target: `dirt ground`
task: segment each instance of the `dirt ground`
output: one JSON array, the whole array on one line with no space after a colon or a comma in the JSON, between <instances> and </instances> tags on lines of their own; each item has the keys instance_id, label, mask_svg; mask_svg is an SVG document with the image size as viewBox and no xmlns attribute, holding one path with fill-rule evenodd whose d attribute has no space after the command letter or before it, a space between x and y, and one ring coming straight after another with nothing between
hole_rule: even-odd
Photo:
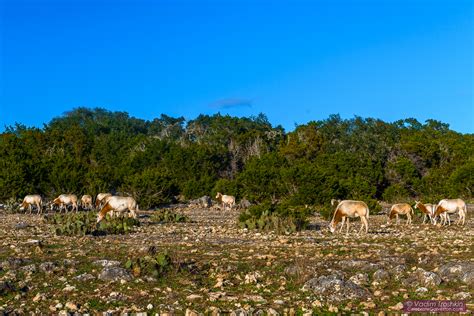
<instances>
[{"instance_id":1,"label":"dirt ground","mask_svg":"<svg viewBox=\"0 0 474 316\"><path fill-rule=\"evenodd\" d=\"M246 315L316 315L324 312L345 313L366 311L370 313L401 312L403 301L416 299L460 300L466 303L468 310L474 311L473 281L474 277L474 210L471 204L468 212L466 225L444 227L421 223L421 219L416 217L413 224L387 225L385 215L372 215L369 219L369 234L356 235L360 225L359 219L351 221L351 234L331 234L327 228L328 222L317 216L312 217L310 228L302 232L286 235L242 229L237 226L238 212L215 209L177 208L176 211L187 215L192 222L159 224L150 222L145 214L140 219L141 225L132 234L82 237L56 236L40 216L33 215L0 213L0 313L21 314L32 312L47 314L79 314L105 312L112 314L141 312L178 315L221 314ZM165 251L169 253L174 263L160 276L137 275L125 267L126 261ZM118 267L129 274L115 280L104 280L101 275L108 265ZM449 265L461 264L462 271L449 270ZM337 280L331 286L334 290L326 288L326 280Z\"/></svg>"}]
</instances>

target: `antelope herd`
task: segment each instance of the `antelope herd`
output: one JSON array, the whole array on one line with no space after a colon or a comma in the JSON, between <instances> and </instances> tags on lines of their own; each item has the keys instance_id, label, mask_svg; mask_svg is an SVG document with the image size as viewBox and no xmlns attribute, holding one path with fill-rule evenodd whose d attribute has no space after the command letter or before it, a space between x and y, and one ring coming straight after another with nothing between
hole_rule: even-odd
<instances>
[{"instance_id":1,"label":"antelope herd","mask_svg":"<svg viewBox=\"0 0 474 316\"><path fill-rule=\"evenodd\" d=\"M437 204L422 203L421 201L415 201L414 208L419 210L423 215L423 225L427 220L435 225L438 223L437 219L439 216L441 225L451 225L450 214L458 214L457 225L465 225L467 210L466 203L460 199L443 199ZM341 223L340 232L346 224L346 235L349 231L350 219L359 217L361 220L361 225L359 233L365 228L365 233L368 233L369 208L365 202L352 200L338 200L332 199L331 205L336 207L329 225L329 229L331 233L335 232L338 224ZM97 218L97 222L103 220L108 212L112 216L119 214L123 215L128 211L132 217L136 218L139 209L136 200L131 197L114 196L109 193L100 193L96 195L95 204L95 208L99 210ZM78 204L78 199L76 195L72 194L61 194L49 204L51 210L58 206L59 212L67 212L69 207L77 212L79 206L86 210L92 210L94 207L92 195L83 195ZM414 211L411 205L407 203L399 203L391 206L390 210L388 213L387 223L389 224L391 219L396 218L396 225L399 225L399 215L407 216L406 225L412 224L412 218L414 215ZM31 214L33 205L38 209L38 215L42 213L43 202L40 195L26 195L20 205L20 210L28 209ZM218 192L216 198L224 210L228 208L232 209L235 205L235 197Z\"/></svg>"}]
</instances>

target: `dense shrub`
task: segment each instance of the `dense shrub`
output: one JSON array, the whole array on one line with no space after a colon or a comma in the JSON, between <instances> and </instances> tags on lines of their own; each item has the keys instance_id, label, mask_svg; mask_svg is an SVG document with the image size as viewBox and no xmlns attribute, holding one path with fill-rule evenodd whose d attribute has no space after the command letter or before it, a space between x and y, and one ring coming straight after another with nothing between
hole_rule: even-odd
<instances>
[{"instance_id":1,"label":"dense shrub","mask_svg":"<svg viewBox=\"0 0 474 316\"><path fill-rule=\"evenodd\" d=\"M254 203L273 203L286 200L290 206L307 205L327 205L331 199L354 199L366 201L372 213L378 213L377 200L406 201L417 199L434 202L447 197L472 199L474 180L474 135L454 132L445 124L434 120L427 120L424 124L410 118L390 123L371 118L343 119L337 115L332 115L326 119L297 126L294 131L286 132L279 126L273 127L263 114L254 117L240 118L220 114L199 116L189 121L164 115L149 121L134 118L123 112L112 112L101 109L78 108L52 120L42 128L28 128L20 124L6 128L0 136L0 201L23 198L27 194L39 194L48 200L62 193L89 194L94 195L100 192L125 192L134 197L142 209L152 208L173 202L178 194L188 200L207 195L215 196L216 191L247 199Z\"/></svg>"},{"instance_id":2,"label":"dense shrub","mask_svg":"<svg viewBox=\"0 0 474 316\"><path fill-rule=\"evenodd\" d=\"M290 233L302 230L307 226L308 222L307 217L311 211L303 207L292 207L286 204L281 204L277 205L268 203L264 203L259 205L254 205L240 214L239 219L239 223L240 227L265 231L274 231L278 233Z\"/></svg>"}]
</instances>

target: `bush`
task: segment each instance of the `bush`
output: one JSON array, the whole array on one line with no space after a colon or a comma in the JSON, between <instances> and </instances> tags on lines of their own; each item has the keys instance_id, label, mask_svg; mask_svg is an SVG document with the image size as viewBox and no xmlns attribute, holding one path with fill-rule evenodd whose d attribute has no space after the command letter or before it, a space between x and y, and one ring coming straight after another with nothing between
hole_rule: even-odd
<instances>
[{"instance_id":1,"label":"bush","mask_svg":"<svg viewBox=\"0 0 474 316\"><path fill-rule=\"evenodd\" d=\"M4 208L7 213L15 213L20 212L19 207L20 209L20 204L17 202L15 198L9 198L4 204ZM27 211L28 211L28 209L24 210Z\"/></svg>"},{"instance_id":2,"label":"bush","mask_svg":"<svg viewBox=\"0 0 474 316\"><path fill-rule=\"evenodd\" d=\"M247 210L241 213L239 217L239 224L241 228L255 229L265 231L274 231L278 233L290 233L302 230L308 225L307 217L310 213L309 209L302 207L289 206L284 203L278 205L266 203L258 205L253 205Z\"/></svg>"},{"instance_id":3,"label":"bush","mask_svg":"<svg viewBox=\"0 0 474 316\"><path fill-rule=\"evenodd\" d=\"M169 255L167 251L160 253L150 253L142 257L134 258L128 260L125 265L125 269L130 269L135 277L138 277L142 275L146 275L151 276L156 278L164 275L172 266L172 260L170 255Z\"/></svg>"},{"instance_id":4,"label":"bush","mask_svg":"<svg viewBox=\"0 0 474 316\"><path fill-rule=\"evenodd\" d=\"M155 212L150 218L151 223L152 222L163 223L173 223L184 222L188 222L190 221L188 217L186 215L177 213L172 210L168 209L163 209L165 210L160 210Z\"/></svg>"},{"instance_id":5,"label":"bush","mask_svg":"<svg viewBox=\"0 0 474 316\"><path fill-rule=\"evenodd\" d=\"M97 217L96 213L92 212L87 212L85 213L57 214L53 215L47 215L44 217L46 222L53 225L52 228L53 232L57 235L65 235L69 236L78 235L95 235L118 234L124 234L132 232L134 226L139 226L139 220L132 218L116 217L112 218L107 215L106 219L102 221L98 224L96 223Z\"/></svg>"}]
</instances>

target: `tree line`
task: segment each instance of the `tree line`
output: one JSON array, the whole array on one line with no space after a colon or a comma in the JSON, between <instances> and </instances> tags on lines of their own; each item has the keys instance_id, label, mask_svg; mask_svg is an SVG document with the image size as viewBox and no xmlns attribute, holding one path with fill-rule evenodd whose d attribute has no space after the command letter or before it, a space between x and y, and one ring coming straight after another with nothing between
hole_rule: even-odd
<instances>
[{"instance_id":1,"label":"tree line","mask_svg":"<svg viewBox=\"0 0 474 316\"><path fill-rule=\"evenodd\" d=\"M472 200L474 184L474 135L455 132L446 124L432 119L422 123L412 118L389 123L377 119L357 117L343 120L339 115L331 115L327 119L296 126L294 131L287 132L280 126L273 126L264 114L241 118L218 114L212 115L201 115L192 120L171 117L164 114L152 120L137 119L124 112L113 112L102 109L77 108L51 120L41 128L30 128L20 124L6 127L0 138L0 201L35 193L51 198L62 193L93 194L100 192L111 192L135 197L141 208L150 208L173 202L177 199L191 199L206 195L214 195L218 191L258 203L283 203L287 205L327 205L331 199L357 199L367 201L370 207L376 207L378 199L390 202L411 201L415 198L433 202L443 198L459 197Z\"/></svg>"}]
</instances>

